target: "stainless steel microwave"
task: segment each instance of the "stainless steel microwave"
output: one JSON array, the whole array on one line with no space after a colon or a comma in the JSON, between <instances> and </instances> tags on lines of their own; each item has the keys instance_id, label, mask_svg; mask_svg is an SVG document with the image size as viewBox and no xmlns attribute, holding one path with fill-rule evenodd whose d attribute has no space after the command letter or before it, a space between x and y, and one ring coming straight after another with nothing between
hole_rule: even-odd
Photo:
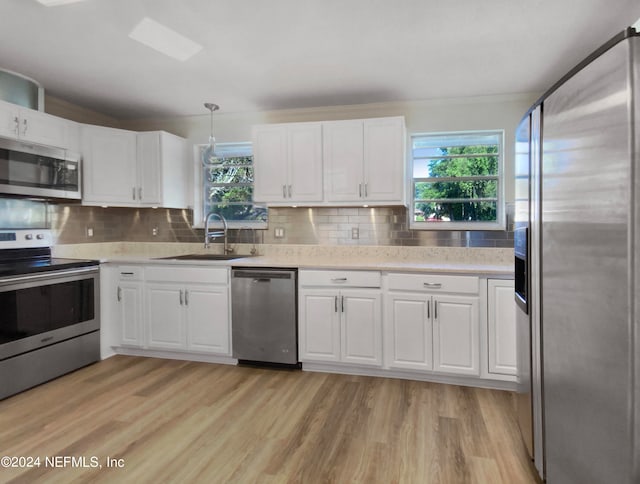
<instances>
[{"instance_id":1,"label":"stainless steel microwave","mask_svg":"<svg viewBox=\"0 0 640 484\"><path fill-rule=\"evenodd\" d=\"M34 145L8 139L0 139L0 194L5 194L52 199L81 199L81 189L80 156L63 149Z\"/></svg>"}]
</instances>

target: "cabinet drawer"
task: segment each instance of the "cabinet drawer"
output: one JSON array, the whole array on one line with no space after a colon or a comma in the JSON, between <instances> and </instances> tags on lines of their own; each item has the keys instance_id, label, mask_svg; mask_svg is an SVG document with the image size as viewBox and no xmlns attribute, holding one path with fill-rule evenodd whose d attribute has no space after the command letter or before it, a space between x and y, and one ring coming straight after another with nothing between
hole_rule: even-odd
<instances>
[{"instance_id":1,"label":"cabinet drawer","mask_svg":"<svg viewBox=\"0 0 640 484\"><path fill-rule=\"evenodd\" d=\"M144 270L142 266L119 266L117 273L118 280L122 281L129 280L135 281L139 281L143 280Z\"/></svg>"},{"instance_id":2,"label":"cabinet drawer","mask_svg":"<svg viewBox=\"0 0 640 484\"><path fill-rule=\"evenodd\" d=\"M173 265L169 266L160 266L155 265L146 267L145 273L147 281L190 283L203 283L228 284L228 268L181 267Z\"/></svg>"},{"instance_id":3,"label":"cabinet drawer","mask_svg":"<svg viewBox=\"0 0 640 484\"><path fill-rule=\"evenodd\" d=\"M344 271L304 270L299 272L299 283L303 286L320 286L343 287L380 287L381 283L381 276L380 272L374 271Z\"/></svg>"},{"instance_id":4,"label":"cabinet drawer","mask_svg":"<svg viewBox=\"0 0 640 484\"><path fill-rule=\"evenodd\" d=\"M408 274L392 273L387 276L389 290L420 291L446 292L455 293L464 293L477 294L479 290L479 278L472 276L458 276L423 274Z\"/></svg>"}]
</instances>

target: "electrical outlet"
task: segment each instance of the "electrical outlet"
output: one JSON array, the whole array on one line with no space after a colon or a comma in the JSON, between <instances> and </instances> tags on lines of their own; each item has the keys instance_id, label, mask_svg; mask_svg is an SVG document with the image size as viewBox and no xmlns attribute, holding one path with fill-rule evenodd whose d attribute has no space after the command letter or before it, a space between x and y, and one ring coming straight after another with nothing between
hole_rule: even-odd
<instances>
[{"instance_id":1,"label":"electrical outlet","mask_svg":"<svg viewBox=\"0 0 640 484\"><path fill-rule=\"evenodd\" d=\"M93 237L94 235L94 231L92 227L87 227L86 231L87 235L87 237Z\"/></svg>"},{"instance_id":2,"label":"electrical outlet","mask_svg":"<svg viewBox=\"0 0 640 484\"><path fill-rule=\"evenodd\" d=\"M280 227L276 227L274 230L274 237L277 238L284 238L285 234L285 232L284 228Z\"/></svg>"},{"instance_id":3,"label":"electrical outlet","mask_svg":"<svg viewBox=\"0 0 640 484\"><path fill-rule=\"evenodd\" d=\"M158 231L159 231L157 226L156 226L152 228L152 234L153 236L157 236L158 235Z\"/></svg>"},{"instance_id":4,"label":"electrical outlet","mask_svg":"<svg viewBox=\"0 0 640 484\"><path fill-rule=\"evenodd\" d=\"M359 228L357 227L353 227L351 230L351 235L352 239L359 239Z\"/></svg>"}]
</instances>

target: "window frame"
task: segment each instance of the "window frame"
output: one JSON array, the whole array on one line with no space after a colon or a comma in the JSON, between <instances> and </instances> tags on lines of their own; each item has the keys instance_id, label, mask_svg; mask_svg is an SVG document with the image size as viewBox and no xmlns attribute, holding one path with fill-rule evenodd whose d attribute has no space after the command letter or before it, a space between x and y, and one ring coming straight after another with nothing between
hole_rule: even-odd
<instances>
[{"instance_id":1,"label":"window frame","mask_svg":"<svg viewBox=\"0 0 640 484\"><path fill-rule=\"evenodd\" d=\"M483 130L446 131L438 132L414 133L410 134L410 151L408 173L408 189L410 200L408 214L410 230L445 230L450 231L505 230L505 212L504 201L505 185L504 174L505 152L505 129L488 129ZM496 221L445 221L431 222L414 220L416 200L415 191L416 178L414 176L414 139L419 138L453 137L467 135L499 135L498 152L498 175L483 175L460 177L437 177L417 178L418 182L435 182L481 180L497 180ZM463 200L476 201L482 201L483 199L470 198ZM454 201L463 201L460 199L450 199Z\"/></svg>"},{"instance_id":2,"label":"window frame","mask_svg":"<svg viewBox=\"0 0 640 484\"><path fill-rule=\"evenodd\" d=\"M204 218L206 215L204 212L205 199L204 178L204 168L202 162L202 154L209 144L195 144L193 150L194 157L193 172L193 192L194 196L193 205L193 228L204 228ZM267 209L267 221L250 220L252 221L227 220L228 228L233 229L240 229L244 228L255 229L268 229L268 207L254 202L254 205L263 206ZM229 142L227 143L216 143L216 150L225 153L230 153L237 151L246 153L247 149L253 154L253 147L251 142ZM219 222L214 222L213 226ZM253 184L255 187L255 179ZM255 163L253 165L255 170Z\"/></svg>"}]
</instances>

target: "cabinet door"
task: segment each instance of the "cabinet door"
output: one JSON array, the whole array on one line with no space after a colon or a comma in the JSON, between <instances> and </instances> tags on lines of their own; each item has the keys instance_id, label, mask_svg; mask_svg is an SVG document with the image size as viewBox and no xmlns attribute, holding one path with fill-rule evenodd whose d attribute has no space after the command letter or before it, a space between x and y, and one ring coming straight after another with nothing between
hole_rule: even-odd
<instances>
[{"instance_id":1,"label":"cabinet door","mask_svg":"<svg viewBox=\"0 0 640 484\"><path fill-rule=\"evenodd\" d=\"M363 124L361 120L351 121L328 122L322 124L324 166L325 174L325 199L330 202L361 201L364 194L363 177Z\"/></svg>"},{"instance_id":2,"label":"cabinet door","mask_svg":"<svg viewBox=\"0 0 640 484\"><path fill-rule=\"evenodd\" d=\"M323 198L322 159L322 138L321 123L301 123L288 126L287 140L288 144L288 178L287 195L291 202L321 202Z\"/></svg>"},{"instance_id":3,"label":"cabinet door","mask_svg":"<svg viewBox=\"0 0 640 484\"><path fill-rule=\"evenodd\" d=\"M432 309L432 301L430 296L419 294L391 293L385 300L386 311L384 324L385 328L385 345L386 365L391 368L422 370L433 370L433 358L432 321L431 317Z\"/></svg>"},{"instance_id":4,"label":"cabinet door","mask_svg":"<svg viewBox=\"0 0 640 484\"><path fill-rule=\"evenodd\" d=\"M287 127L282 125L274 126L254 126L253 133L254 189L254 202L284 202L288 195L287 168Z\"/></svg>"},{"instance_id":5,"label":"cabinet door","mask_svg":"<svg viewBox=\"0 0 640 484\"><path fill-rule=\"evenodd\" d=\"M137 346L143 346L142 319L143 291L141 282L119 282L117 289L118 313L120 322L121 336L120 342L124 346Z\"/></svg>"},{"instance_id":6,"label":"cabinet door","mask_svg":"<svg viewBox=\"0 0 640 484\"><path fill-rule=\"evenodd\" d=\"M301 361L340 361L340 321L338 309L338 293L334 291L318 290L300 290L299 295L299 348Z\"/></svg>"},{"instance_id":7,"label":"cabinet door","mask_svg":"<svg viewBox=\"0 0 640 484\"><path fill-rule=\"evenodd\" d=\"M404 122L402 118L382 118L364 120L364 193L366 201L389 201L404 203L405 169L404 149L405 145L405 137Z\"/></svg>"},{"instance_id":8,"label":"cabinet door","mask_svg":"<svg viewBox=\"0 0 640 484\"><path fill-rule=\"evenodd\" d=\"M146 315L147 343L149 348L168 349L185 349L184 324L183 320L184 314L184 290L180 287L168 284L160 284L146 283Z\"/></svg>"},{"instance_id":9,"label":"cabinet door","mask_svg":"<svg viewBox=\"0 0 640 484\"><path fill-rule=\"evenodd\" d=\"M20 108L16 105L12 103L0 101L0 136L4 136L10 138L17 139L19 135L20 121L19 114Z\"/></svg>"},{"instance_id":10,"label":"cabinet door","mask_svg":"<svg viewBox=\"0 0 640 484\"><path fill-rule=\"evenodd\" d=\"M191 285L186 287L185 300L187 331L187 346L189 350L228 355L230 354L230 345L229 340L230 330L229 291L227 286L209 286Z\"/></svg>"},{"instance_id":11,"label":"cabinet door","mask_svg":"<svg viewBox=\"0 0 640 484\"><path fill-rule=\"evenodd\" d=\"M470 297L446 296L433 296L434 346L434 370L443 372L470 375L479 375L479 329L478 298Z\"/></svg>"},{"instance_id":12,"label":"cabinet door","mask_svg":"<svg viewBox=\"0 0 640 484\"><path fill-rule=\"evenodd\" d=\"M121 130L91 126L83 126L82 131L84 183L83 194L83 203L97 205L138 206L136 188L136 133Z\"/></svg>"},{"instance_id":13,"label":"cabinet door","mask_svg":"<svg viewBox=\"0 0 640 484\"><path fill-rule=\"evenodd\" d=\"M51 115L34 110L22 109L20 113L20 136L21 140L52 146L66 148L66 134L67 128L66 121Z\"/></svg>"},{"instance_id":14,"label":"cabinet door","mask_svg":"<svg viewBox=\"0 0 640 484\"><path fill-rule=\"evenodd\" d=\"M163 175L161 159L162 154L160 150L160 136L159 132L148 132L144 133L137 133L137 155L136 159L137 167L137 180L136 193L138 202L144 206L158 206L162 205L161 181Z\"/></svg>"},{"instance_id":15,"label":"cabinet door","mask_svg":"<svg viewBox=\"0 0 640 484\"><path fill-rule=\"evenodd\" d=\"M342 290L340 296L340 309L342 318L341 331L341 361L362 365L382 366L381 333L381 292L377 290Z\"/></svg>"},{"instance_id":16,"label":"cabinet door","mask_svg":"<svg viewBox=\"0 0 640 484\"><path fill-rule=\"evenodd\" d=\"M516 310L514 298L514 280L488 280L488 342L489 372L506 375L517 375L516 334L516 327L515 314Z\"/></svg>"}]
</instances>

